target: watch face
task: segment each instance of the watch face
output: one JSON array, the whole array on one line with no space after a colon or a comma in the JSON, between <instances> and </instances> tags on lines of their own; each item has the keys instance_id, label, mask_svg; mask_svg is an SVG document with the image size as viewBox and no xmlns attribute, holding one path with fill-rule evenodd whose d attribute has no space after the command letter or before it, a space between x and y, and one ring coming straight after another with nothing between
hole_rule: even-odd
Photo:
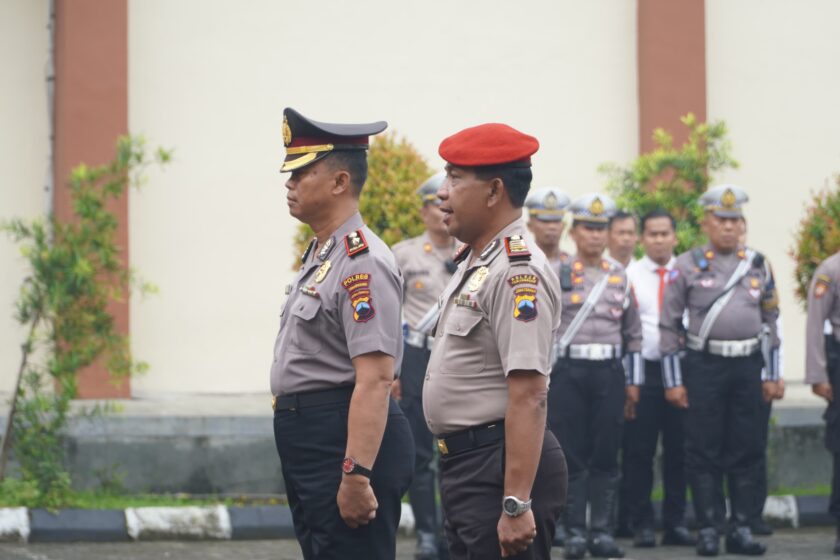
<instances>
[{"instance_id":1,"label":"watch face","mask_svg":"<svg viewBox=\"0 0 840 560\"><path fill-rule=\"evenodd\" d=\"M503 508L506 513L510 515L516 514L518 510L518 506L516 501L511 498L504 499Z\"/></svg>"},{"instance_id":2,"label":"watch face","mask_svg":"<svg viewBox=\"0 0 840 560\"><path fill-rule=\"evenodd\" d=\"M345 474L349 474L352 473L355 466L355 461L349 457L344 459L342 469Z\"/></svg>"}]
</instances>

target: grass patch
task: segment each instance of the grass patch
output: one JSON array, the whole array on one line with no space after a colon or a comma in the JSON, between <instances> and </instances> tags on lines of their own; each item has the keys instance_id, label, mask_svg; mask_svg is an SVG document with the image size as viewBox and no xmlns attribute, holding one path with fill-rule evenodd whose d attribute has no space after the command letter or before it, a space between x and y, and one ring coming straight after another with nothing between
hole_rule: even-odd
<instances>
[{"instance_id":1,"label":"grass patch","mask_svg":"<svg viewBox=\"0 0 840 560\"><path fill-rule=\"evenodd\" d=\"M225 505L233 507L251 505L283 505L287 503L284 496L212 495L195 495L183 493L171 494L156 494L150 493L134 494L118 491L95 490L83 491L74 490L58 508L63 509L75 508L82 509L123 509L133 507L163 507ZM32 486L17 479L7 479L0 486L0 507L36 507L36 491Z\"/></svg>"}]
</instances>

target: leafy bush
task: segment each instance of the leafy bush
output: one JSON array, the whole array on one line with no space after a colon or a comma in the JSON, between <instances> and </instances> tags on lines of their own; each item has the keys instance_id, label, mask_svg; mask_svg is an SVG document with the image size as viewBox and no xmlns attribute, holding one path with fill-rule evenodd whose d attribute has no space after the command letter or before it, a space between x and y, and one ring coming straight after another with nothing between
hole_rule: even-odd
<instances>
[{"instance_id":1,"label":"leafy bush","mask_svg":"<svg viewBox=\"0 0 840 560\"><path fill-rule=\"evenodd\" d=\"M835 179L835 188L827 188L813 195L805 210L805 216L801 221L795 236L794 245L789 253L796 263L794 274L796 285L795 296L802 306L806 308L808 291L814 272L820 263L840 249L840 174Z\"/></svg>"},{"instance_id":2,"label":"leafy bush","mask_svg":"<svg viewBox=\"0 0 840 560\"><path fill-rule=\"evenodd\" d=\"M725 122L699 123L694 115L690 113L680 119L689 130L688 140L680 147L673 146L673 137L663 129L657 128L653 134L655 149L641 155L626 167L613 164L604 164L600 170L608 176L607 190L616 197L617 206L640 217L654 209L661 208L669 211L677 221L678 254L704 242L700 226L703 210L698 201L701 194L706 191L715 172L728 168L738 168L738 163L731 157Z\"/></svg>"},{"instance_id":3,"label":"leafy bush","mask_svg":"<svg viewBox=\"0 0 840 560\"><path fill-rule=\"evenodd\" d=\"M69 183L74 218L64 223L54 216L28 221L17 219L3 225L3 229L18 243L30 269L22 284L16 307L16 319L27 328L27 336L22 346L23 354L11 408L12 420L7 428L0 460L0 480L4 476L10 443L20 466L21 483L18 487L28 504L55 508L66 502L70 493L70 477L65 466L64 438L72 400L77 392L77 372L96 362L104 364L111 375L118 379L143 370L146 365L133 360L127 338L116 330L113 317L108 307L112 301L124 301L135 279L124 260L116 240L117 218L108 208L109 202L122 196L129 185L141 183L143 170L152 162L141 139L125 137L118 140L115 159L106 165L91 167L81 164L72 171ZM156 154L157 163L166 163L171 155L159 149ZM149 285L138 285L144 292L153 288ZM88 413L104 410L96 407Z\"/></svg>"},{"instance_id":4,"label":"leafy bush","mask_svg":"<svg viewBox=\"0 0 840 560\"><path fill-rule=\"evenodd\" d=\"M404 239L420 235L423 231L423 226L420 216L421 201L414 191L434 172L415 148L404 138L398 140L395 132L374 137L370 147L368 158L369 168L368 177L359 199L360 211L367 225L390 246ZM314 234L307 224L301 224L294 239L296 250L293 265L295 269L299 266L298 256L303 253Z\"/></svg>"}]
</instances>

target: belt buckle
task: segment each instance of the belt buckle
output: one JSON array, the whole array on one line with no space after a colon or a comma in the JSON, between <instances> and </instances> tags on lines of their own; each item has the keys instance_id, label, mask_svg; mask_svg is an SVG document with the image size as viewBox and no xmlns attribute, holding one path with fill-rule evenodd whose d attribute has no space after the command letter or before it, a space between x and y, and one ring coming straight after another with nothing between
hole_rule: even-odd
<instances>
[{"instance_id":1,"label":"belt buckle","mask_svg":"<svg viewBox=\"0 0 840 560\"><path fill-rule=\"evenodd\" d=\"M276 412L277 397L276 395L272 395L272 410Z\"/></svg>"},{"instance_id":2,"label":"belt buckle","mask_svg":"<svg viewBox=\"0 0 840 560\"><path fill-rule=\"evenodd\" d=\"M605 347L602 345L591 345L588 349L589 356L591 360L604 360L606 352L604 351Z\"/></svg>"},{"instance_id":3,"label":"belt buckle","mask_svg":"<svg viewBox=\"0 0 840 560\"><path fill-rule=\"evenodd\" d=\"M441 454L441 455L445 455L449 454L449 451L445 441L442 439L438 439L437 441L438 449Z\"/></svg>"}]
</instances>

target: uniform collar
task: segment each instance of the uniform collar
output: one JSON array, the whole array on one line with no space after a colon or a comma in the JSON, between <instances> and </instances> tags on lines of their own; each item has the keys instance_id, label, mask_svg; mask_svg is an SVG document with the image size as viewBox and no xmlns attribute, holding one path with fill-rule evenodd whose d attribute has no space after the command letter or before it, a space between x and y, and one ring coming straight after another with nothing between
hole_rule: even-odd
<instances>
[{"instance_id":1,"label":"uniform collar","mask_svg":"<svg viewBox=\"0 0 840 560\"><path fill-rule=\"evenodd\" d=\"M606 256L602 256L600 269L604 271L608 271L620 265L620 264ZM576 254L571 259L573 273L582 273L586 266L583 262Z\"/></svg>"},{"instance_id":2,"label":"uniform collar","mask_svg":"<svg viewBox=\"0 0 840 560\"><path fill-rule=\"evenodd\" d=\"M469 269L489 264L499 255L504 245L504 238L516 234L524 235L525 227L523 218L518 218L503 228L482 250L474 261L469 265Z\"/></svg>"},{"instance_id":3,"label":"uniform collar","mask_svg":"<svg viewBox=\"0 0 840 560\"><path fill-rule=\"evenodd\" d=\"M351 216L319 247L317 251L313 251L313 255L308 255L307 262L314 261L322 262L327 260L334 251L336 246L343 241L343 238L348 234L362 228L365 224L359 212L356 212Z\"/></svg>"}]
</instances>

